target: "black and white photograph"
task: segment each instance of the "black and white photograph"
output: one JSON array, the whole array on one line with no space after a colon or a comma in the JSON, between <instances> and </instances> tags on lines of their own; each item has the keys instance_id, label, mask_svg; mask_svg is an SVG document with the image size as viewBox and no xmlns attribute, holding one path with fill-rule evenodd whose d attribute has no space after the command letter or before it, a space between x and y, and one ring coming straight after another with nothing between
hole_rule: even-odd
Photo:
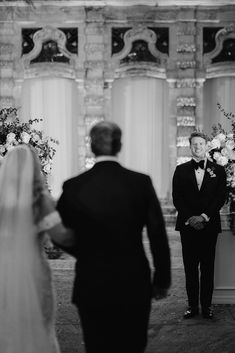
<instances>
[{"instance_id":1,"label":"black and white photograph","mask_svg":"<svg viewBox=\"0 0 235 353\"><path fill-rule=\"evenodd\" d=\"M0 0L0 353L235 353L235 0Z\"/></svg>"}]
</instances>

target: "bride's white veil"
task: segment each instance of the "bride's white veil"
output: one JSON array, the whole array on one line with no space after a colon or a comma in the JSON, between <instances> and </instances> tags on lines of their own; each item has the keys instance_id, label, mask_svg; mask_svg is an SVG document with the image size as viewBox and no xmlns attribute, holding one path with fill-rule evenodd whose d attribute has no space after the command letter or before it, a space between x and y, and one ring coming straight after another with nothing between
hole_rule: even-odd
<instances>
[{"instance_id":1,"label":"bride's white veil","mask_svg":"<svg viewBox=\"0 0 235 353\"><path fill-rule=\"evenodd\" d=\"M34 224L33 205L34 160L30 148L24 145L20 145L9 151L0 168L0 346L1 353L50 353L50 347L49 338L44 324L38 285L41 274L40 257L40 250L37 235L36 228Z\"/></svg>"}]
</instances>

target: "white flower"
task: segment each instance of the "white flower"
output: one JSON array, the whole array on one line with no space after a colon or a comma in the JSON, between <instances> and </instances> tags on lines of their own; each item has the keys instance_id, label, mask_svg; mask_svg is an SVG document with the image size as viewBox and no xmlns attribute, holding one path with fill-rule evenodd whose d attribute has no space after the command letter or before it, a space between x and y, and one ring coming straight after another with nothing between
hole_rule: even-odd
<instances>
[{"instance_id":1,"label":"white flower","mask_svg":"<svg viewBox=\"0 0 235 353\"><path fill-rule=\"evenodd\" d=\"M9 151L13 149L15 147L11 144L6 144L5 146L7 151Z\"/></svg>"},{"instance_id":2,"label":"white flower","mask_svg":"<svg viewBox=\"0 0 235 353\"><path fill-rule=\"evenodd\" d=\"M224 142L226 138L226 135L222 133L219 133L215 138L219 140L220 142Z\"/></svg>"},{"instance_id":3,"label":"white flower","mask_svg":"<svg viewBox=\"0 0 235 353\"><path fill-rule=\"evenodd\" d=\"M234 134L232 133L228 133L227 136L227 138L233 140L233 138Z\"/></svg>"},{"instance_id":4,"label":"white flower","mask_svg":"<svg viewBox=\"0 0 235 353\"><path fill-rule=\"evenodd\" d=\"M49 173L51 171L51 167L50 163L48 163L44 165L43 168L43 169L45 173Z\"/></svg>"},{"instance_id":5,"label":"white flower","mask_svg":"<svg viewBox=\"0 0 235 353\"><path fill-rule=\"evenodd\" d=\"M227 140L225 144L226 148L230 150L232 150L235 146L235 144L233 140Z\"/></svg>"},{"instance_id":6,"label":"white flower","mask_svg":"<svg viewBox=\"0 0 235 353\"><path fill-rule=\"evenodd\" d=\"M24 132L21 133L21 138L23 143L28 144L31 137L28 133L24 131Z\"/></svg>"},{"instance_id":7,"label":"white flower","mask_svg":"<svg viewBox=\"0 0 235 353\"><path fill-rule=\"evenodd\" d=\"M6 150L5 146L4 145L0 145L0 154L3 154Z\"/></svg>"},{"instance_id":8,"label":"white flower","mask_svg":"<svg viewBox=\"0 0 235 353\"><path fill-rule=\"evenodd\" d=\"M39 141L40 137L37 133L32 133L31 137L32 141L36 142Z\"/></svg>"},{"instance_id":9,"label":"white flower","mask_svg":"<svg viewBox=\"0 0 235 353\"><path fill-rule=\"evenodd\" d=\"M221 151L221 155L228 157L229 151L227 148L223 148Z\"/></svg>"},{"instance_id":10,"label":"white flower","mask_svg":"<svg viewBox=\"0 0 235 353\"><path fill-rule=\"evenodd\" d=\"M210 150L212 149L216 149L221 147L221 143L219 139L214 138L212 141L211 140L209 146Z\"/></svg>"},{"instance_id":11,"label":"white flower","mask_svg":"<svg viewBox=\"0 0 235 353\"><path fill-rule=\"evenodd\" d=\"M15 133L9 133L6 138L6 139L9 144L13 142L15 139L15 135L16 137Z\"/></svg>"},{"instance_id":12,"label":"white flower","mask_svg":"<svg viewBox=\"0 0 235 353\"><path fill-rule=\"evenodd\" d=\"M214 152L213 157L216 161L221 157L221 154L218 152Z\"/></svg>"},{"instance_id":13,"label":"white flower","mask_svg":"<svg viewBox=\"0 0 235 353\"><path fill-rule=\"evenodd\" d=\"M235 160L235 151L233 150L228 150L228 158L231 160Z\"/></svg>"},{"instance_id":14,"label":"white flower","mask_svg":"<svg viewBox=\"0 0 235 353\"><path fill-rule=\"evenodd\" d=\"M217 160L217 164L222 165L220 166L225 166L228 162L228 158L226 157L221 155Z\"/></svg>"}]
</instances>

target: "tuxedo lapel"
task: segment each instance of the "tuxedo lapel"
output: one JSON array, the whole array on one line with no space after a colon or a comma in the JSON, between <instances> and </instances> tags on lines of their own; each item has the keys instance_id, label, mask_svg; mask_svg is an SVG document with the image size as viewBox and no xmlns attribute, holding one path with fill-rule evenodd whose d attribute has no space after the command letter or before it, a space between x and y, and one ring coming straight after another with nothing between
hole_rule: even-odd
<instances>
[{"instance_id":1,"label":"tuxedo lapel","mask_svg":"<svg viewBox=\"0 0 235 353\"><path fill-rule=\"evenodd\" d=\"M200 192L204 190L206 186L207 184L208 186L208 182L210 178L209 174L207 170L207 168L210 168L210 161L207 160L205 171L202 183L200 190Z\"/></svg>"},{"instance_id":2,"label":"tuxedo lapel","mask_svg":"<svg viewBox=\"0 0 235 353\"><path fill-rule=\"evenodd\" d=\"M191 162L189 166L189 176L193 185L194 188L198 191L199 191L197 184L196 176L195 174L195 170L191 159Z\"/></svg>"}]
</instances>

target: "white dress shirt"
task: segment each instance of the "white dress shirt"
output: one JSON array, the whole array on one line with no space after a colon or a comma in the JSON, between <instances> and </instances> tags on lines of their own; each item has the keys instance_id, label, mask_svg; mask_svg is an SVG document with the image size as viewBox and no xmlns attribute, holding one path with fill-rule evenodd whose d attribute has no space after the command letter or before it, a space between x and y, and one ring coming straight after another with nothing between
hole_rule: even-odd
<instances>
[{"instance_id":1,"label":"white dress shirt","mask_svg":"<svg viewBox=\"0 0 235 353\"><path fill-rule=\"evenodd\" d=\"M103 155L101 156L97 156L95 159L95 163L106 161L114 161L119 163L118 157L116 156Z\"/></svg>"},{"instance_id":2,"label":"white dress shirt","mask_svg":"<svg viewBox=\"0 0 235 353\"><path fill-rule=\"evenodd\" d=\"M197 183L197 186L199 190L200 190L203 180L205 173L205 171L207 160L206 158L204 161L204 167L203 169L199 167L198 169L195 169L195 175ZM204 221L208 222L210 218L204 213L201 214L201 216L206 220ZM184 224L188 225L189 223L188 221ZM199 161L194 158L193 159L197 162Z\"/></svg>"},{"instance_id":3,"label":"white dress shirt","mask_svg":"<svg viewBox=\"0 0 235 353\"><path fill-rule=\"evenodd\" d=\"M203 180L205 172L206 160L204 160L204 167L203 169L199 167L198 169L195 169L195 173L198 189L200 190ZM197 162L198 162L194 157L193 159Z\"/></svg>"}]
</instances>

